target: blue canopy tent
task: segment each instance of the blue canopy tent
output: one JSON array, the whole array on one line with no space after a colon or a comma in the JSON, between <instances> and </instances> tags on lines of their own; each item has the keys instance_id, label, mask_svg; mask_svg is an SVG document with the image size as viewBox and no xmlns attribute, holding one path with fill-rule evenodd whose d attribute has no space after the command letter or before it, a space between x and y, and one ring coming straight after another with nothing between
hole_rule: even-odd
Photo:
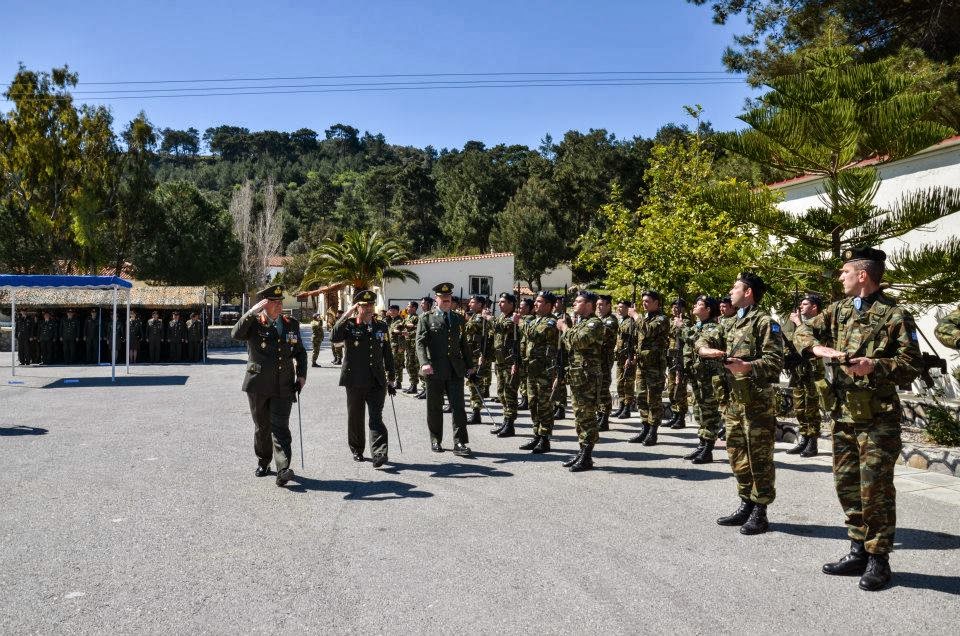
<instances>
[{"instance_id":1,"label":"blue canopy tent","mask_svg":"<svg viewBox=\"0 0 960 636\"><path fill-rule=\"evenodd\" d=\"M70 288L94 290L113 290L113 324L116 325L118 289L124 288L127 293L127 316L130 311L130 296L131 282L115 276L57 275L12 275L0 274L0 289L8 289L11 297L11 373L16 376L16 289L25 288ZM116 329L112 329L111 358L111 380L115 382L116 352ZM126 333L126 370L129 374L129 358L130 328L128 319Z\"/></svg>"}]
</instances>

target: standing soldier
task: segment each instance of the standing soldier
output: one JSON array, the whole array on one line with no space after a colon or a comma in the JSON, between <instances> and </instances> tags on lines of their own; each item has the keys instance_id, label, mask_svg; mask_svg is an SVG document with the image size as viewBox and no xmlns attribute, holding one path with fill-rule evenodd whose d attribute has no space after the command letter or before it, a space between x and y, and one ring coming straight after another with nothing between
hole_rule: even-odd
<instances>
[{"instance_id":1,"label":"standing soldier","mask_svg":"<svg viewBox=\"0 0 960 636\"><path fill-rule=\"evenodd\" d=\"M31 364L30 349L35 327L35 323L22 309L18 314L16 325L16 333L15 335L19 365L23 366L27 366Z\"/></svg>"},{"instance_id":2,"label":"standing soldier","mask_svg":"<svg viewBox=\"0 0 960 636\"><path fill-rule=\"evenodd\" d=\"M741 526L740 533L747 535L759 534L768 531L767 506L775 500L775 477L773 457L776 427L776 391L772 384L778 383L783 361L783 341L779 324L758 306L766 290L764 280L752 273L743 271L733 285L730 294L732 305L738 308L736 320L730 328L721 330L721 343L703 333L695 345L698 354L704 358L721 360L732 376L728 379L730 394L723 416L726 428L726 447L732 470L736 478L741 504L735 513L718 519L717 524L725 526Z\"/></svg>"},{"instance_id":3,"label":"standing soldier","mask_svg":"<svg viewBox=\"0 0 960 636\"><path fill-rule=\"evenodd\" d=\"M598 431L609 431L609 418L612 411L612 396L610 390L619 326L619 322L612 312L612 295L598 295L596 310L597 314L604 326L604 335L601 359L601 375L599 379L599 390L600 408L597 415L598 419Z\"/></svg>"},{"instance_id":4,"label":"standing soldier","mask_svg":"<svg viewBox=\"0 0 960 636\"><path fill-rule=\"evenodd\" d=\"M636 340L634 319L629 315L629 311L632 307L632 303L626 299L618 301L617 310L619 319L618 330L614 358L617 364L617 394L620 401L620 407L613 416L622 419L627 419L631 417L631 410L634 398L634 387L636 375L636 361L635 346Z\"/></svg>"},{"instance_id":5,"label":"standing soldier","mask_svg":"<svg viewBox=\"0 0 960 636\"><path fill-rule=\"evenodd\" d=\"M517 299L512 293L504 292L499 295L498 305L501 313L495 318L487 317L493 328L493 352L496 364L496 369L498 396L503 409L502 424L493 428L490 432L500 437L511 437L515 435L515 422L517 415L517 395L518 383L517 370L519 359L519 336L517 326L513 319Z\"/></svg>"},{"instance_id":6,"label":"standing soldier","mask_svg":"<svg viewBox=\"0 0 960 636\"><path fill-rule=\"evenodd\" d=\"M344 347L343 343L331 343L332 357L332 363L335 365L341 365L343 360L344 351ZM328 330L332 331L333 327L343 314L343 310L337 310L331 315L328 311Z\"/></svg>"},{"instance_id":7,"label":"standing soldier","mask_svg":"<svg viewBox=\"0 0 960 636\"><path fill-rule=\"evenodd\" d=\"M798 439L795 446L785 452L789 454L799 454L803 457L812 457L818 455L818 442L821 430L822 418L820 408L820 395L817 388L817 382L824 382L824 368L823 361L809 353L801 355L795 347L793 340L797 327L811 320L820 313L822 302L821 296L814 294L808 294L800 301L798 310L793 312L783 326L783 334L786 352L784 366L789 375L795 416L798 422Z\"/></svg>"},{"instance_id":8,"label":"standing soldier","mask_svg":"<svg viewBox=\"0 0 960 636\"><path fill-rule=\"evenodd\" d=\"M310 324L312 336L311 343L312 350L311 363L312 368L322 366L317 362L322 342L324 336L322 315L318 312L313 314L312 319Z\"/></svg>"},{"instance_id":9,"label":"standing soldier","mask_svg":"<svg viewBox=\"0 0 960 636\"><path fill-rule=\"evenodd\" d=\"M57 321L53 319L49 310L43 310L43 318L38 327L38 338L40 345L41 364L46 365L54 364L54 353L56 344L59 339L59 326Z\"/></svg>"},{"instance_id":10,"label":"standing soldier","mask_svg":"<svg viewBox=\"0 0 960 636\"><path fill-rule=\"evenodd\" d=\"M388 434L383 419L383 410L387 392L393 395L397 392L394 385L394 366L389 339L388 327L386 323L374 317L374 304L377 295L371 290L361 290L353 296L354 303L338 321L331 332L331 342L343 342L345 346L345 362L341 367L340 385L346 388L348 417L347 426L348 445L355 461L364 462L363 452L366 445L364 427L365 411L369 412L370 450L374 468L378 468L388 461Z\"/></svg>"},{"instance_id":11,"label":"standing soldier","mask_svg":"<svg viewBox=\"0 0 960 636\"><path fill-rule=\"evenodd\" d=\"M138 363L139 351L144 339L144 328L143 321L140 319L136 310L131 310L129 322L130 338L131 338L130 347L130 363Z\"/></svg>"},{"instance_id":12,"label":"standing soldier","mask_svg":"<svg viewBox=\"0 0 960 636\"><path fill-rule=\"evenodd\" d=\"M695 353L694 344L701 338L718 343L721 339L719 332L721 328L717 321L719 314L719 301L713 297L702 295L696 299L692 312L697 322L682 333L684 362L694 399L693 412L695 420L699 427L698 431L699 445L694 451L683 458L695 464L713 463L712 455L719 429L722 425L720 410L720 401L724 385L721 380L725 370L719 360L702 358Z\"/></svg>"},{"instance_id":13,"label":"standing soldier","mask_svg":"<svg viewBox=\"0 0 960 636\"><path fill-rule=\"evenodd\" d=\"M274 461L277 473L276 484L283 487L294 475L290 465L292 435L289 428L289 418L293 401L306 382L307 366L306 351L300 338L299 323L294 319L282 314L283 286L274 285L258 292L259 301L232 326L232 338L247 341L248 357L242 388L247 394L250 411L255 425L254 448L258 463L255 475L259 477L270 474L270 461Z\"/></svg>"},{"instance_id":14,"label":"standing soldier","mask_svg":"<svg viewBox=\"0 0 960 636\"><path fill-rule=\"evenodd\" d=\"M960 349L960 306L958 308L939 319L935 332L935 336L940 343L947 347L955 349Z\"/></svg>"},{"instance_id":15,"label":"standing soldier","mask_svg":"<svg viewBox=\"0 0 960 636\"><path fill-rule=\"evenodd\" d=\"M472 359L477 361L478 374L482 379L489 368L493 350L492 326L485 318L486 299L479 295L473 295L468 302L468 315L465 326L468 345L471 350ZM474 389L469 391L470 402L472 411L468 424L481 424L481 410L483 406L481 383L473 383Z\"/></svg>"},{"instance_id":16,"label":"standing soldier","mask_svg":"<svg viewBox=\"0 0 960 636\"><path fill-rule=\"evenodd\" d=\"M686 416L688 409L687 380L683 376L683 339L682 335L690 326L690 322L682 315L686 308L686 302L681 298L677 298L672 305L672 318L667 351L668 356L666 389L670 404L671 419L667 425L673 429L684 429Z\"/></svg>"},{"instance_id":17,"label":"standing soldier","mask_svg":"<svg viewBox=\"0 0 960 636\"><path fill-rule=\"evenodd\" d=\"M154 310L150 318L147 323L147 337L149 349L150 363L159 363L161 359L162 344L164 341L164 324L158 311Z\"/></svg>"},{"instance_id":18,"label":"standing soldier","mask_svg":"<svg viewBox=\"0 0 960 636\"><path fill-rule=\"evenodd\" d=\"M431 449L435 452L442 452L443 420L443 398L445 394L451 407L453 424L454 454L465 457L471 455L464 406L464 379L473 374L473 363L470 349L467 342L463 317L451 311L450 307L453 283L441 283L433 288L438 300L438 310L425 313L418 322L415 342L420 371L424 375L427 404L427 422L431 440Z\"/></svg>"},{"instance_id":19,"label":"standing soldier","mask_svg":"<svg viewBox=\"0 0 960 636\"><path fill-rule=\"evenodd\" d=\"M82 326L72 307L67 310L67 317L60 324L60 332L59 337L62 343L63 349L63 360L65 364L74 364L78 361L79 345L82 339Z\"/></svg>"},{"instance_id":20,"label":"standing soldier","mask_svg":"<svg viewBox=\"0 0 960 636\"><path fill-rule=\"evenodd\" d=\"M167 338L169 349L168 357L170 362L179 362L182 356L183 346L187 341L186 336L186 330L184 325L180 320L180 315L178 311L173 311L172 318L168 324L167 333Z\"/></svg>"},{"instance_id":21,"label":"standing soldier","mask_svg":"<svg viewBox=\"0 0 960 636\"><path fill-rule=\"evenodd\" d=\"M579 443L579 452L571 459L563 463L572 473L593 469L592 450L598 439L599 382L603 343L606 332L602 322L595 314L597 295L592 292L584 290L579 292L574 302L574 313L577 317L577 322L569 328L564 321L558 321L557 326L560 332L560 345L564 348L567 362L565 372L573 397L573 409Z\"/></svg>"},{"instance_id":22,"label":"standing soldier","mask_svg":"<svg viewBox=\"0 0 960 636\"><path fill-rule=\"evenodd\" d=\"M527 385L527 369L525 357L523 353L525 351L524 332L522 327L528 324L534 319L533 310L534 301L528 297L520 300L517 313L520 317L519 328L519 348L521 353L518 368L519 398L517 408L519 410L525 410L529 408L529 403Z\"/></svg>"},{"instance_id":23,"label":"standing soldier","mask_svg":"<svg viewBox=\"0 0 960 636\"><path fill-rule=\"evenodd\" d=\"M518 448L536 453L550 452L550 441L554 420L553 392L560 375L557 366L557 356L559 344L559 332L556 319L551 314L556 297L552 293L539 291L534 302L534 316L529 321L515 316L516 321L522 332L522 353L527 373L527 392L534 437Z\"/></svg>"},{"instance_id":24,"label":"standing soldier","mask_svg":"<svg viewBox=\"0 0 960 636\"><path fill-rule=\"evenodd\" d=\"M407 309L407 315L402 324L403 341L405 345L404 357L406 361L406 368L409 378L409 387L403 391L406 394L414 395L418 393L417 389L419 377L419 364L417 356L416 335L419 318L418 312L420 304L416 301L409 301Z\"/></svg>"},{"instance_id":25,"label":"standing soldier","mask_svg":"<svg viewBox=\"0 0 960 636\"><path fill-rule=\"evenodd\" d=\"M91 308L89 314L84 323L83 334L86 356L84 361L88 364L97 364L99 361L100 345L101 340L100 335L100 327L97 308Z\"/></svg>"},{"instance_id":26,"label":"standing soldier","mask_svg":"<svg viewBox=\"0 0 960 636\"><path fill-rule=\"evenodd\" d=\"M662 396L665 383L666 359L666 351L669 337L670 323L661 308L662 297L656 290L645 290L642 295L643 314L639 314L634 310L630 310L635 322L636 344L637 350L636 401L642 424L641 432L629 439L629 443L641 443L648 447L657 444L659 426L662 420L663 410Z\"/></svg>"},{"instance_id":27,"label":"standing soldier","mask_svg":"<svg viewBox=\"0 0 960 636\"><path fill-rule=\"evenodd\" d=\"M388 331L390 339L391 353L393 358L395 373L395 380L394 385L397 390L401 390L404 369L406 362L405 356L406 346L404 328L404 318L400 313L400 309L398 305L391 305L388 311L387 317Z\"/></svg>"},{"instance_id":28,"label":"standing soldier","mask_svg":"<svg viewBox=\"0 0 960 636\"><path fill-rule=\"evenodd\" d=\"M822 313L797 328L794 341L799 352L810 352L831 364L836 402L833 409L833 449L835 486L844 515L851 544L850 552L839 560L822 566L824 573L835 575L860 575L859 588L874 592L887 586L892 576L888 557L893 548L896 522L896 492L894 482L894 469L902 447L901 434L902 413L897 387L909 387L919 374L921 355L917 340L917 330L912 315L880 290L886 256L883 251L867 247L846 249L839 277L846 299L833 303Z\"/></svg>"},{"instance_id":29,"label":"standing soldier","mask_svg":"<svg viewBox=\"0 0 960 636\"><path fill-rule=\"evenodd\" d=\"M203 338L203 325L198 312L192 312L189 319L186 324L186 329L190 362L198 362L202 360Z\"/></svg>"},{"instance_id":30,"label":"standing soldier","mask_svg":"<svg viewBox=\"0 0 960 636\"><path fill-rule=\"evenodd\" d=\"M725 296L720 299L720 315L718 318L718 323L725 329L730 327L735 321L737 310L733 305L730 296Z\"/></svg>"},{"instance_id":31,"label":"standing soldier","mask_svg":"<svg viewBox=\"0 0 960 636\"><path fill-rule=\"evenodd\" d=\"M554 420L561 420L565 418L565 413L568 402L566 374L561 372L554 394ZM573 322L570 316L566 311L564 305L565 301L564 297L560 296L556 300L554 307L554 317L557 321L562 322L568 327L573 326Z\"/></svg>"}]
</instances>

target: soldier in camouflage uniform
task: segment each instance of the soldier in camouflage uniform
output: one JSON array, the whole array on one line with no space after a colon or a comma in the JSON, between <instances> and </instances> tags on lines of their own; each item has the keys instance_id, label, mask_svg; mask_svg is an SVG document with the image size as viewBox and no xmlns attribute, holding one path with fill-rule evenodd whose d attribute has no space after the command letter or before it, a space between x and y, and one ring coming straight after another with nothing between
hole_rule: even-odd
<instances>
[{"instance_id":1,"label":"soldier in camouflage uniform","mask_svg":"<svg viewBox=\"0 0 960 636\"><path fill-rule=\"evenodd\" d=\"M686 304L683 299L679 298L672 303L672 317L670 329L670 335L667 348L667 369L666 388L670 406L671 418L667 425L673 429L684 429L686 416L688 409L688 397L687 380L681 376L680 372L683 353L683 340L682 335L690 326L690 321L682 315L686 308Z\"/></svg>"},{"instance_id":2,"label":"soldier in camouflage uniform","mask_svg":"<svg viewBox=\"0 0 960 636\"><path fill-rule=\"evenodd\" d=\"M616 380L617 384L617 394L620 401L620 409L613 416L622 419L630 418L634 399L636 371L636 365L635 344L636 340L634 319L628 313L632 306L631 302L627 300L620 300L617 306L619 321L617 338L614 355L617 366Z\"/></svg>"},{"instance_id":3,"label":"soldier in camouflage uniform","mask_svg":"<svg viewBox=\"0 0 960 636\"><path fill-rule=\"evenodd\" d=\"M417 388L419 380L419 363L417 359L415 336L419 319L418 311L420 304L416 301L410 301L407 308L407 315L403 322L402 326L398 328L402 331L405 350L403 355L406 365L410 386L402 393L413 395L417 394Z\"/></svg>"},{"instance_id":4,"label":"soldier in camouflage uniform","mask_svg":"<svg viewBox=\"0 0 960 636\"><path fill-rule=\"evenodd\" d=\"M559 332L556 318L551 315L556 298L551 292L539 291L534 303L533 316L515 317L515 321L521 330L522 358L527 371L527 393L534 438L520 446L520 450L529 450L534 454L550 451L550 441L554 420L554 409L552 395L558 379L558 362Z\"/></svg>"},{"instance_id":5,"label":"soldier in camouflage uniform","mask_svg":"<svg viewBox=\"0 0 960 636\"><path fill-rule=\"evenodd\" d=\"M518 368L519 400L517 406L518 410L525 410L529 408L529 404L527 386L527 369L525 357L523 353L525 350L524 333L522 327L532 321L535 317L533 313L533 309L534 301L528 297L520 300L518 307L517 313L520 317L519 325L520 341L519 346L521 353Z\"/></svg>"},{"instance_id":6,"label":"soldier in camouflage uniform","mask_svg":"<svg viewBox=\"0 0 960 636\"><path fill-rule=\"evenodd\" d=\"M387 312L386 322L388 326L388 331L391 351L394 361L394 365L396 373L394 386L398 391L402 386L403 371L405 367L405 344L403 327L404 323L404 318L400 313L400 309L398 305L390 305Z\"/></svg>"},{"instance_id":7,"label":"soldier in camouflage uniform","mask_svg":"<svg viewBox=\"0 0 960 636\"><path fill-rule=\"evenodd\" d=\"M515 435L514 425L517 415L517 397L518 383L517 370L519 359L519 333L513 318L517 299L511 292L500 293L498 304L501 314L495 318L486 318L492 324L493 334L493 353L495 358L498 396L503 409L503 417L502 424L493 428L490 432L500 437L511 437Z\"/></svg>"},{"instance_id":8,"label":"soldier in camouflage uniform","mask_svg":"<svg viewBox=\"0 0 960 636\"><path fill-rule=\"evenodd\" d=\"M311 367L320 367L321 365L317 362L320 351L321 345L324 335L322 315L318 312L312 315L310 326L312 335L311 346L312 350L311 361Z\"/></svg>"},{"instance_id":9,"label":"soldier in camouflage uniform","mask_svg":"<svg viewBox=\"0 0 960 636\"><path fill-rule=\"evenodd\" d=\"M717 321L722 329L729 329L735 321L737 309L733 306L729 296L725 296L720 299L720 314ZM728 374L724 373L719 377L722 384L721 391L721 407L726 406L722 401L725 396L729 394L728 378ZM726 430L725 426L721 425L718 434L718 439L725 440Z\"/></svg>"},{"instance_id":10,"label":"soldier in camouflage uniform","mask_svg":"<svg viewBox=\"0 0 960 636\"><path fill-rule=\"evenodd\" d=\"M817 382L825 382L823 361L809 353L802 355L796 350L793 340L797 327L818 315L822 307L822 300L819 295L809 294L801 300L798 311L793 312L783 326L783 333L785 344L785 369L789 375L795 416L798 421L798 440L794 447L786 451L789 454L799 454L803 457L812 457L818 454L818 440L820 435L822 419L820 408L820 395L817 388Z\"/></svg>"},{"instance_id":11,"label":"soldier in camouflage uniform","mask_svg":"<svg viewBox=\"0 0 960 636\"><path fill-rule=\"evenodd\" d=\"M938 324L935 330L935 336L941 344L947 347L955 349L960 349L960 307L959 307L938 320Z\"/></svg>"},{"instance_id":12,"label":"soldier in camouflage uniform","mask_svg":"<svg viewBox=\"0 0 960 636\"><path fill-rule=\"evenodd\" d=\"M612 312L612 297L608 295L598 295L596 312L604 326L604 335L601 359L601 376L599 380L600 402L600 408L598 412L598 431L609 431L609 418L612 411L613 402L610 388L619 326L619 322Z\"/></svg>"},{"instance_id":13,"label":"soldier in camouflage uniform","mask_svg":"<svg viewBox=\"0 0 960 636\"><path fill-rule=\"evenodd\" d=\"M602 349L606 330L601 320L595 315L597 295L587 290L579 292L574 302L574 313L577 317L576 323L569 327L562 321L558 321L557 326L560 332L560 344L564 349L566 364L564 371L573 395L573 410L580 447L577 456L563 463L572 473L593 469L592 450L599 437L598 432L597 413L600 407L600 382L602 363Z\"/></svg>"},{"instance_id":14,"label":"soldier in camouflage uniform","mask_svg":"<svg viewBox=\"0 0 960 636\"><path fill-rule=\"evenodd\" d=\"M732 304L739 309L731 328L719 330L719 339L702 332L694 346L701 357L721 360L729 374L729 395L723 414L726 430L726 446L732 470L736 478L741 504L736 512L716 520L720 526L741 526L740 532L746 535L759 534L768 531L766 508L775 498L774 448L776 427L776 390L773 385L778 382L783 362L783 341L780 326L769 314L758 307L766 290L765 282L752 272L742 272L730 291Z\"/></svg>"},{"instance_id":15,"label":"soldier in camouflage uniform","mask_svg":"<svg viewBox=\"0 0 960 636\"><path fill-rule=\"evenodd\" d=\"M567 384L565 377L562 373L554 393L554 420L560 420L565 418L565 413L568 401ZM554 307L554 316L556 320L564 322L568 326L572 326L573 322L570 316L566 311L564 304L564 297L558 297Z\"/></svg>"},{"instance_id":16,"label":"soldier in camouflage uniform","mask_svg":"<svg viewBox=\"0 0 960 636\"><path fill-rule=\"evenodd\" d=\"M824 573L836 575L860 575L859 588L869 591L881 590L892 579L888 556L893 549L896 521L896 493L894 483L894 467L901 450L901 408L897 387L908 387L918 377L921 360L916 326L911 314L882 292L879 287L884 271L885 252L870 248L852 248L845 251L839 278L847 298L835 303L809 322L798 327L794 340L800 352L810 352L828 362L837 399L833 409L833 464L836 490L843 510L851 545L850 552L838 561L823 566Z\"/></svg>"},{"instance_id":17,"label":"soldier in camouflage uniform","mask_svg":"<svg viewBox=\"0 0 960 636\"><path fill-rule=\"evenodd\" d=\"M479 371L477 375L484 377L489 370L493 349L492 325L484 317L486 303L484 297L479 295L473 295L468 302L468 313L465 319L465 328L467 340L472 354L472 359L477 361ZM475 384L469 390L469 395L472 414L468 420L468 424L481 424L482 394L482 386Z\"/></svg>"},{"instance_id":18,"label":"soldier in camouflage uniform","mask_svg":"<svg viewBox=\"0 0 960 636\"><path fill-rule=\"evenodd\" d=\"M638 359L636 382L637 407L642 421L642 429L637 435L629 439L629 443L641 443L648 447L657 444L658 430L663 414L662 396L665 382L666 362L666 351L669 335L670 323L661 308L661 295L655 290L646 290L642 296L643 314L639 314L634 310L630 310L635 322L636 344Z\"/></svg>"},{"instance_id":19,"label":"soldier in camouflage uniform","mask_svg":"<svg viewBox=\"0 0 960 636\"><path fill-rule=\"evenodd\" d=\"M711 463L718 431L722 425L720 410L720 396L723 389L722 378L725 371L720 361L698 357L695 352L694 345L700 338L718 342L721 338L719 332L721 328L717 321L719 314L719 301L713 297L702 295L696 299L692 312L697 321L682 333L684 362L694 399L693 411L694 417L699 427L698 431L699 445L694 451L683 458L695 464Z\"/></svg>"}]
</instances>

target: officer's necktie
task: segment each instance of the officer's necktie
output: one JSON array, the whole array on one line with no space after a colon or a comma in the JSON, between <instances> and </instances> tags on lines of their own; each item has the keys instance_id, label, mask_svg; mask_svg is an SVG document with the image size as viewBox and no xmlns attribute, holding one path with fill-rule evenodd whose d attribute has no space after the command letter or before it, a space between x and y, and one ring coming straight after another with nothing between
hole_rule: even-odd
<instances>
[{"instance_id":1,"label":"officer's necktie","mask_svg":"<svg viewBox=\"0 0 960 636\"><path fill-rule=\"evenodd\" d=\"M449 312L444 312L444 320L445 324L448 329L450 328L450 319Z\"/></svg>"}]
</instances>

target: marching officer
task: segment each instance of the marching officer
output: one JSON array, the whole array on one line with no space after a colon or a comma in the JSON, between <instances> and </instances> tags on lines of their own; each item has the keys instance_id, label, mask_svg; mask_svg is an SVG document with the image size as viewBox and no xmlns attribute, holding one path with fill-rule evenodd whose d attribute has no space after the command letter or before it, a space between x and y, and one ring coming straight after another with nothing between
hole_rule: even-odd
<instances>
[{"instance_id":1,"label":"marching officer","mask_svg":"<svg viewBox=\"0 0 960 636\"><path fill-rule=\"evenodd\" d=\"M293 401L306 382L307 368L307 354L300 337L299 321L282 314L283 286L273 285L258 292L259 301L233 325L231 333L233 339L247 341L248 359L242 387L247 394L251 414L255 425L254 448L258 463L255 473L258 477L269 475L271 458L277 467L276 485L283 486L295 475L290 468L292 438L289 427L289 418Z\"/></svg>"},{"instance_id":2,"label":"marching officer","mask_svg":"<svg viewBox=\"0 0 960 636\"><path fill-rule=\"evenodd\" d=\"M344 342L345 356L339 384L346 388L348 418L347 422L348 444L355 461L364 462L365 434L364 427L365 411L369 413L370 450L374 468L378 468L388 461L388 434L383 419L383 409L387 392L395 396L394 365L389 339L388 324L374 316L375 292L368 290L362 290L355 293L353 299L354 303L335 324L331 334L331 342Z\"/></svg>"}]
</instances>

